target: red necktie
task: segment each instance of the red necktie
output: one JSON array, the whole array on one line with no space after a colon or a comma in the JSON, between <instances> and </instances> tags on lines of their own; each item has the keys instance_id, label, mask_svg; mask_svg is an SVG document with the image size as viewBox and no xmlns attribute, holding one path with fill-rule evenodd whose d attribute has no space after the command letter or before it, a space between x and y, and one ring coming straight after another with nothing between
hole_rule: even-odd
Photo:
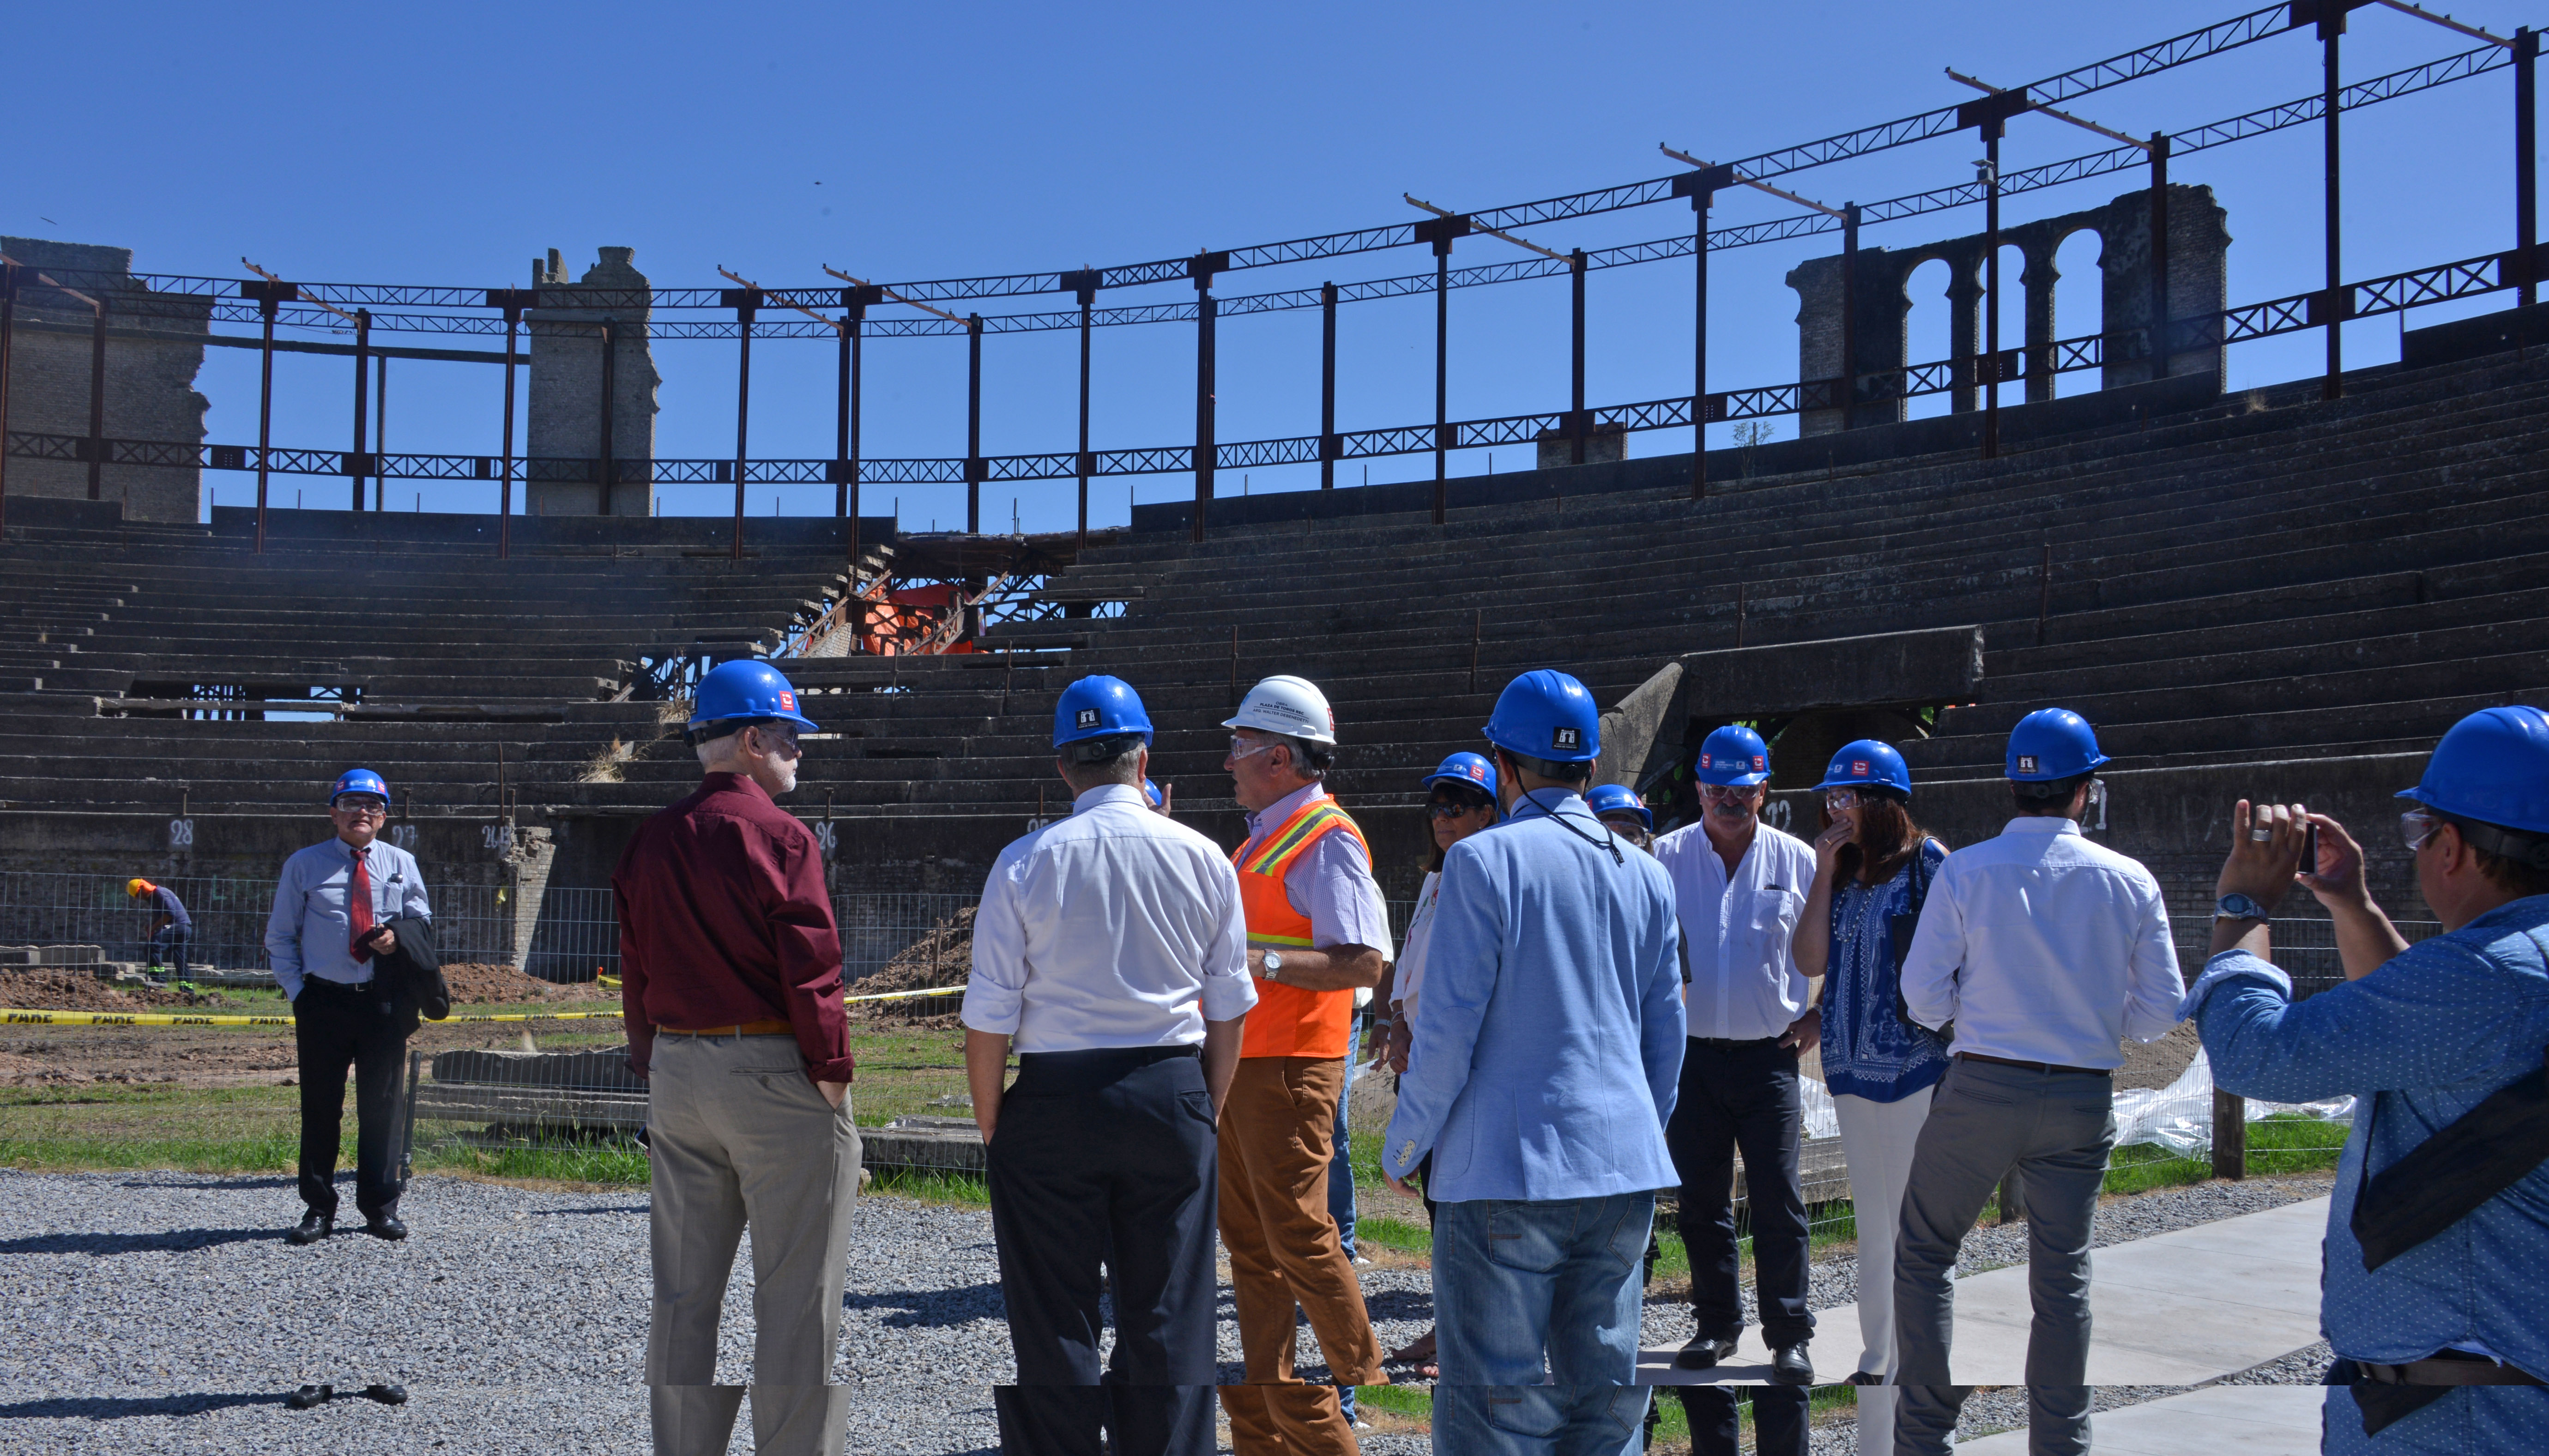
<instances>
[{"instance_id":1,"label":"red necktie","mask_svg":"<svg viewBox=\"0 0 2549 1456\"><path fill-rule=\"evenodd\" d=\"M375 924L371 883L364 854L356 850L353 854L353 868L348 891L348 912L351 927L350 954L357 963L367 963L373 954L363 941Z\"/></svg>"}]
</instances>

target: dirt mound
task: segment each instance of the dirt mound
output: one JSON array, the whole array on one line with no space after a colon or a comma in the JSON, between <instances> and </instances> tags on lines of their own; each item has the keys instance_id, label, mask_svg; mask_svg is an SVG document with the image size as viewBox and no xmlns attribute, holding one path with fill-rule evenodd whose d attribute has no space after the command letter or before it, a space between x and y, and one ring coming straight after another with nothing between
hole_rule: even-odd
<instances>
[{"instance_id":1,"label":"dirt mound","mask_svg":"<svg viewBox=\"0 0 2549 1456\"><path fill-rule=\"evenodd\" d=\"M965 985L970 972L975 908L968 907L935 923L929 931L894 956L883 969L850 985L848 994L856 996ZM891 1002L854 1004L850 1009L855 1016L912 1025L957 1025L959 997L949 996Z\"/></svg>"},{"instance_id":2,"label":"dirt mound","mask_svg":"<svg viewBox=\"0 0 2549 1456\"><path fill-rule=\"evenodd\" d=\"M221 996L140 986L121 987L99 979L86 968L37 968L0 971L0 1004L15 1009L137 1013L156 1009L217 1007L226 1004Z\"/></svg>"},{"instance_id":3,"label":"dirt mound","mask_svg":"<svg viewBox=\"0 0 2549 1456\"><path fill-rule=\"evenodd\" d=\"M596 981L567 984L549 982L527 974L511 965L461 962L444 964L441 969L455 1005L506 1005L548 1002L616 1002L618 992Z\"/></svg>"}]
</instances>

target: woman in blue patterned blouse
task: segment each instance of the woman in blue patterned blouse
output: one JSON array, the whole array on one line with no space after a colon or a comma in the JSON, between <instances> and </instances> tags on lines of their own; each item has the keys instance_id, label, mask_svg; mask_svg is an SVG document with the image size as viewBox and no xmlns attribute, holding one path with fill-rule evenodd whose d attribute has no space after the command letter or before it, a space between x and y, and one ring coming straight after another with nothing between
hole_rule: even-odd
<instances>
[{"instance_id":1,"label":"woman in blue patterned blouse","mask_svg":"<svg viewBox=\"0 0 2549 1456\"><path fill-rule=\"evenodd\" d=\"M1935 1087L1948 1066L1944 1040L1898 1015L1898 975L1931 882L1946 850L1918 827L1908 811L1912 783L1903 756L1887 743L1866 738L1846 744L1834 758L1820 788L1822 831L1814 842L1818 868L1794 940L1794 957L1804 974L1824 977L1820 1003L1822 1068L1836 1107L1854 1201L1858 1250L1858 1310L1863 1346L1851 1384L1880 1386L1893 1364L1892 1269L1893 1235L1916 1142ZM1890 1423L1862 1391L1862 1452L1890 1451Z\"/></svg>"}]
</instances>

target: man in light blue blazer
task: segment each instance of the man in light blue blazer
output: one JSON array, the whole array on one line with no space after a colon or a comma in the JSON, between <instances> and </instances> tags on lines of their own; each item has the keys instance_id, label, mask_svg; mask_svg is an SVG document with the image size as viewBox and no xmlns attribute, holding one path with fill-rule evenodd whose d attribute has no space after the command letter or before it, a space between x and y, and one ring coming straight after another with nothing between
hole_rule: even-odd
<instances>
[{"instance_id":1,"label":"man in light blue blazer","mask_svg":"<svg viewBox=\"0 0 2549 1456\"><path fill-rule=\"evenodd\" d=\"M1607 829L1580 796L1600 747L1595 700L1575 678L1544 668L1508 684L1487 727L1508 820L1458 844L1446 855L1420 1018L1384 1148L1384 1172L1399 1193L1420 1169L1436 1203L1434 1277L1441 1370L1434 1414L1438 1447L1473 1456L1534 1452L1588 1456L1636 1450L1648 1394L1635 1386L1642 1272L1657 1190L1677 1182L1665 1141L1685 1040L1672 886L1660 866Z\"/></svg>"}]
</instances>

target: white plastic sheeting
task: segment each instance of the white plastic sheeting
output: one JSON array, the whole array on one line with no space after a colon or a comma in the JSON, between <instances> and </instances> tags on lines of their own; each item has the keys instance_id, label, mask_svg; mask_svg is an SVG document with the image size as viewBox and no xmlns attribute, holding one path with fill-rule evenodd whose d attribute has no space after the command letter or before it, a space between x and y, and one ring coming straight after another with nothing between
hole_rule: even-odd
<instances>
[{"instance_id":1,"label":"white plastic sheeting","mask_svg":"<svg viewBox=\"0 0 2549 1456\"><path fill-rule=\"evenodd\" d=\"M2186 1070L2166 1088L2129 1090L2115 1096L2116 1145L2152 1144L2182 1156L2197 1154L2211 1147L2214 1090L2207 1053L2200 1047ZM2252 1121L2278 1115L2298 1114L2338 1124L2350 1124L2355 1100L2351 1096L2318 1103L2293 1105L2247 1102L2246 1118ZM1805 1136L1809 1139L1839 1137L1838 1116L1832 1098L1822 1083L1807 1077L1802 1082Z\"/></svg>"}]
</instances>

